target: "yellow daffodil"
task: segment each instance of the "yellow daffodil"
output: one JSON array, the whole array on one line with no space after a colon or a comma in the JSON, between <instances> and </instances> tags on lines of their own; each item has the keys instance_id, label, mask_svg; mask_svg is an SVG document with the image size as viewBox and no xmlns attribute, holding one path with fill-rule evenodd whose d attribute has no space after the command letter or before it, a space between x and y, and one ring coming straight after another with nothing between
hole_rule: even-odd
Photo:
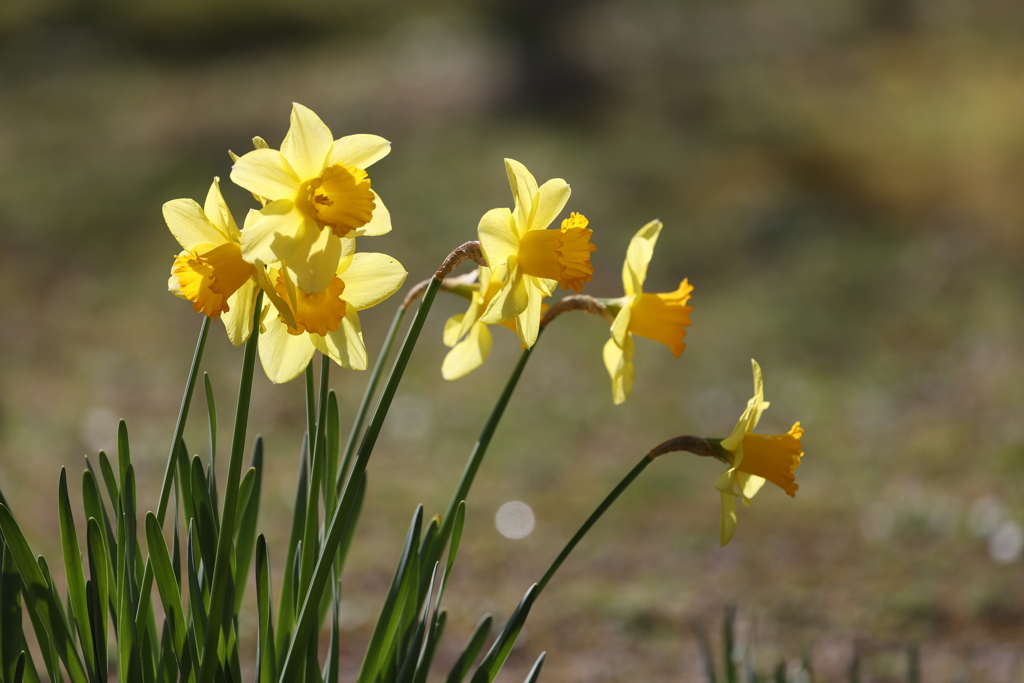
<instances>
[{"instance_id":1,"label":"yellow daffodil","mask_svg":"<svg viewBox=\"0 0 1024 683\"><path fill-rule=\"evenodd\" d=\"M500 288L505 279L505 266L500 266L495 270L481 266L478 271L478 286L469 292L470 305L466 313L453 316L445 323L443 341L451 349L444 359L442 366L442 376L448 380L458 379L468 374L480 366L488 357L492 347L492 339L488 326L479 320L481 315ZM515 324L511 321L506 321L503 325L515 332Z\"/></svg>"},{"instance_id":2,"label":"yellow daffodil","mask_svg":"<svg viewBox=\"0 0 1024 683\"><path fill-rule=\"evenodd\" d=\"M268 303L264 310L263 321L264 330L259 339L260 358L267 376L275 383L287 382L301 374L312 358L315 350L319 350L343 367L362 370L367 368L367 355L357 312L373 306L388 298L402 286L407 274L399 262L387 255L374 253L355 253L354 239L343 239L341 243L342 252L340 261L331 280L323 290L311 294L287 282L287 274L276 268L271 269L269 275L275 287L278 301ZM294 326L282 315L279 306L288 306Z\"/></svg>"},{"instance_id":3,"label":"yellow daffodil","mask_svg":"<svg viewBox=\"0 0 1024 683\"><path fill-rule=\"evenodd\" d=\"M592 278L593 270L590 263L590 253L597 248L589 242L592 233L584 216L575 212L563 221L559 229L547 230L549 225L563 209L570 195L569 185L563 179L551 179L539 187L533 175L519 162L507 158L505 162L515 204L514 209L500 208L489 211L480 219L479 237L483 253L490 267L506 266L506 280L487 305L481 317L483 324L496 324L515 319L517 332L526 348L532 347L539 332L542 298L552 293L556 284L578 292Z\"/></svg>"},{"instance_id":4,"label":"yellow daffodil","mask_svg":"<svg viewBox=\"0 0 1024 683\"><path fill-rule=\"evenodd\" d=\"M251 332L259 270L242 259L239 230L224 200L219 187L219 179L215 178L208 193L204 208L192 199L176 199L164 204L163 214L170 231L184 250L175 259L168 284L169 290L177 296L191 301L195 310L215 319L222 319L231 342L237 346L244 342Z\"/></svg>"},{"instance_id":5,"label":"yellow daffodil","mask_svg":"<svg viewBox=\"0 0 1024 683\"><path fill-rule=\"evenodd\" d=\"M245 228L241 242L242 257L252 264L267 265L282 261L292 281L305 292L318 293L329 287L342 256L341 239L365 235L381 235L391 230L391 220L387 209L373 190L365 169L389 153L391 143L375 135L352 135L334 140L330 130L316 114L300 104L293 104L289 129L279 150L258 148L238 158L230 175L234 182L267 201L255 220Z\"/></svg>"},{"instance_id":6,"label":"yellow daffodil","mask_svg":"<svg viewBox=\"0 0 1024 683\"><path fill-rule=\"evenodd\" d=\"M801 443L803 430L797 421L788 433L780 435L761 435L752 433L762 413L770 405L763 398L763 383L760 366L752 360L755 393L730 436L720 442L720 449L731 464L731 468L716 481L716 488L720 491L722 503L722 514L720 522L720 542L723 547L733 538L736 526L736 497L741 497L747 506L766 481L772 482L793 498L798 489L793 472L800 466L803 453Z\"/></svg>"},{"instance_id":7,"label":"yellow daffodil","mask_svg":"<svg viewBox=\"0 0 1024 683\"><path fill-rule=\"evenodd\" d=\"M605 345L603 354L606 367L612 379L614 404L622 404L632 393L634 373L633 359L634 353L633 334L659 341L667 346L677 359L685 348L684 338L690 322L689 315L693 307L686 305L693 289L685 278L675 292L652 294L642 291L647 271L662 225L660 221L654 220L642 227L631 240L623 267L623 285L626 296L613 302L620 307L611 327L611 337Z\"/></svg>"}]
</instances>

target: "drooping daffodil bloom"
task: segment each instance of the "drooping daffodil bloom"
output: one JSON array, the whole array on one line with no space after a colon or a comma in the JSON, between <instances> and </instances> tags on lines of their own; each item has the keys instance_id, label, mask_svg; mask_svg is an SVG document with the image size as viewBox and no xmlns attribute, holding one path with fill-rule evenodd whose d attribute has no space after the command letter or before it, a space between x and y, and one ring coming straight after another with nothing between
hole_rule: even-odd
<instances>
[{"instance_id":1,"label":"drooping daffodil bloom","mask_svg":"<svg viewBox=\"0 0 1024 683\"><path fill-rule=\"evenodd\" d=\"M685 348L684 338L691 321L689 315L693 308L687 304L693 289L685 278L677 290L669 293L644 293L643 286L654 248L663 225L660 221L654 220L642 227L630 241L622 273L625 296L612 302L612 308L619 307L611 328L611 336L603 350L604 362L612 380L613 397L615 404L622 404L632 393L634 374L634 334L660 342L668 346L674 356L678 358Z\"/></svg>"},{"instance_id":2,"label":"drooping daffodil bloom","mask_svg":"<svg viewBox=\"0 0 1024 683\"><path fill-rule=\"evenodd\" d=\"M176 199L163 204L163 215L167 225L183 250L174 260L168 284L169 291L193 303L193 308L211 318L223 320L230 341L237 346L247 339L251 331L260 270L242 259L240 244L241 234L220 191L219 178L214 178L203 207L191 199Z\"/></svg>"},{"instance_id":3,"label":"drooping daffodil bloom","mask_svg":"<svg viewBox=\"0 0 1024 683\"><path fill-rule=\"evenodd\" d=\"M367 368L367 354L357 312L376 305L394 294L404 283L407 273L397 260L382 253L355 253L354 239L342 239L342 256L331 280L323 290L310 294L287 281L287 273L275 268L270 269L269 274L279 298L277 305L272 299L265 307L262 320L264 330L259 339L259 351L262 365L269 379L276 383L288 382L301 374L312 358L315 350L320 351L345 368L361 370ZM296 324L291 325L278 309L282 305L288 307Z\"/></svg>"},{"instance_id":4,"label":"drooping daffodil bloom","mask_svg":"<svg viewBox=\"0 0 1024 683\"><path fill-rule=\"evenodd\" d=\"M315 113L300 104L293 104L289 128L280 149L258 148L238 157L231 172L232 181L267 201L255 221L244 230L241 242L242 258L255 265L269 265L280 261L294 283L305 292L319 293L328 287L342 258L342 238L384 234L391 230L391 216L373 189L365 169L389 153L391 143L375 135L351 135L334 140L331 131Z\"/></svg>"},{"instance_id":5,"label":"drooping daffodil bloom","mask_svg":"<svg viewBox=\"0 0 1024 683\"><path fill-rule=\"evenodd\" d=\"M477 277L478 283L474 286L466 286L470 300L470 305L466 312L450 317L444 327L443 340L446 346L451 347L442 364L442 376L447 380L454 380L463 377L479 367L488 357L492 347L493 340L487 325L480 321L481 315L502 285L505 279L505 266L500 266L494 270L484 267L479 267ZM507 321L501 324L515 332L515 324L511 321Z\"/></svg>"},{"instance_id":6,"label":"drooping daffodil bloom","mask_svg":"<svg viewBox=\"0 0 1024 683\"><path fill-rule=\"evenodd\" d=\"M795 423L788 433L780 435L762 435L752 433L758 422L762 413L770 404L764 400L761 369L757 362L752 360L755 393L729 437L721 441L719 449L732 466L716 481L716 488L721 492L722 512L720 523L720 542L723 547L734 537L736 525L736 498L741 497L747 506L766 481L772 482L793 498L798 489L793 472L800 466L803 453L801 443L803 432L799 422Z\"/></svg>"},{"instance_id":7,"label":"drooping daffodil bloom","mask_svg":"<svg viewBox=\"0 0 1024 683\"><path fill-rule=\"evenodd\" d=\"M552 293L556 285L579 292L593 274L589 254L597 248L589 242L592 232L585 217L577 213L562 221L560 229L547 229L564 207L570 195L569 185L563 179L552 179L538 187L536 179L522 164L511 159L504 159L514 200L514 209L501 208L490 210L481 218L478 229L482 251L490 267L506 266L506 280L487 305L481 317L481 323L492 325L514 319L517 331L525 347L530 348L536 342L541 318L542 299Z\"/></svg>"}]
</instances>

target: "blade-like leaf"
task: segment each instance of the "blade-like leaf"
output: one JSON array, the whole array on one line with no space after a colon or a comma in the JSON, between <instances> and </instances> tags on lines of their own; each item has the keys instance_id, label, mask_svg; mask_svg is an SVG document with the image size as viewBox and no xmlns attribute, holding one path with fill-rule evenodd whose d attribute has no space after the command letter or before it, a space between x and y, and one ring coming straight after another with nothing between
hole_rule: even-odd
<instances>
[{"instance_id":1,"label":"blade-like leaf","mask_svg":"<svg viewBox=\"0 0 1024 683\"><path fill-rule=\"evenodd\" d=\"M485 615L478 624L459 657L453 666L445 683L461 683L465 678L486 641L490 631L493 619L490 615Z\"/></svg>"},{"instance_id":2,"label":"blade-like leaf","mask_svg":"<svg viewBox=\"0 0 1024 683\"><path fill-rule=\"evenodd\" d=\"M535 663L524 682L525 683L536 683L539 677L542 666L546 656L546 652L542 652Z\"/></svg>"},{"instance_id":3,"label":"blade-like leaf","mask_svg":"<svg viewBox=\"0 0 1024 683\"><path fill-rule=\"evenodd\" d=\"M471 683L491 683L504 664L525 622L534 601L539 593L538 587L535 583L528 590L508 620L502 632L498 637L474 674Z\"/></svg>"},{"instance_id":4,"label":"blade-like leaf","mask_svg":"<svg viewBox=\"0 0 1024 683\"><path fill-rule=\"evenodd\" d=\"M90 679L95 682L102 680L103 673L97 669L97 663L93 661L94 649L89 617L82 559L68 492L66 470L62 466L59 482L58 506L63 558L69 599L71 604L71 609L78 632Z\"/></svg>"},{"instance_id":5,"label":"blade-like leaf","mask_svg":"<svg viewBox=\"0 0 1024 683\"><path fill-rule=\"evenodd\" d=\"M259 624L257 638L257 662L256 683L272 682L276 680L276 672L275 653L273 636L272 593L268 552L265 537L261 533L256 540L256 579L258 620Z\"/></svg>"}]
</instances>

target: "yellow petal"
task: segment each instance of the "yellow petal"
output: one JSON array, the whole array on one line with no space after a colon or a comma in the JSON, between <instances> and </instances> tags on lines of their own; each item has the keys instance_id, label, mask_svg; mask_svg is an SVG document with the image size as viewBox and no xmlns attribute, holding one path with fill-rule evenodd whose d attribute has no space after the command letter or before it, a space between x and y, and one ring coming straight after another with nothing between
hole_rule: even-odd
<instances>
[{"instance_id":1,"label":"yellow petal","mask_svg":"<svg viewBox=\"0 0 1024 683\"><path fill-rule=\"evenodd\" d=\"M241 241L242 256L244 260L255 265L265 265L291 257L306 235L308 229L317 230L316 226L305 219L290 200L283 199L272 202L259 211L251 210L245 219L245 228L242 232Z\"/></svg>"},{"instance_id":2,"label":"yellow petal","mask_svg":"<svg viewBox=\"0 0 1024 683\"><path fill-rule=\"evenodd\" d=\"M361 327L357 312L353 306L347 306L345 316L338 330L329 333L323 337L311 335L313 343L323 352L344 368L357 370L366 370L368 362L367 354L361 331Z\"/></svg>"},{"instance_id":3,"label":"yellow petal","mask_svg":"<svg viewBox=\"0 0 1024 683\"><path fill-rule=\"evenodd\" d=\"M286 165L280 151L269 149L256 149L245 154L234 163L230 176L233 182L255 194L270 200L285 199L294 200L299 190L301 181Z\"/></svg>"},{"instance_id":4,"label":"yellow petal","mask_svg":"<svg viewBox=\"0 0 1024 683\"><path fill-rule=\"evenodd\" d=\"M628 338L625 347L620 347L613 339L609 339L606 343L603 350L603 357L606 368L612 380L613 401L617 405L622 404L632 393L634 377L634 368L632 360L634 347L633 346L632 339Z\"/></svg>"},{"instance_id":5,"label":"yellow petal","mask_svg":"<svg viewBox=\"0 0 1024 683\"><path fill-rule=\"evenodd\" d=\"M538 189L537 183L533 175L520 162L506 158L505 161L506 169L515 203L514 213L518 231L517 235L526 229L532 219L535 199Z\"/></svg>"},{"instance_id":6,"label":"yellow petal","mask_svg":"<svg viewBox=\"0 0 1024 683\"><path fill-rule=\"evenodd\" d=\"M285 268L297 287L307 294L316 294L326 289L334 279L341 261L342 249L341 239L337 237L328 229L318 229L307 222L307 229L290 256L284 260Z\"/></svg>"},{"instance_id":7,"label":"yellow petal","mask_svg":"<svg viewBox=\"0 0 1024 683\"><path fill-rule=\"evenodd\" d=\"M722 509L720 521L720 545L723 547L729 543L734 536L737 522L736 517L736 511L735 498L732 494L721 492Z\"/></svg>"},{"instance_id":8,"label":"yellow petal","mask_svg":"<svg viewBox=\"0 0 1024 683\"><path fill-rule=\"evenodd\" d=\"M563 179L557 178L546 181L538 190L537 204L533 218L528 227L531 230L546 229L563 210L570 196L570 186Z\"/></svg>"},{"instance_id":9,"label":"yellow petal","mask_svg":"<svg viewBox=\"0 0 1024 683\"><path fill-rule=\"evenodd\" d=\"M611 332L612 340L623 347L628 336L629 328L629 323L631 319L631 301L625 301L619 312L614 319L611 328Z\"/></svg>"},{"instance_id":10,"label":"yellow petal","mask_svg":"<svg viewBox=\"0 0 1024 683\"><path fill-rule=\"evenodd\" d=\"M766 481L764 478L746 472L738 471L736 475L736 479L737 487L744 500L745 504L749 505L752 498L762 488Z\"/></svg>"},{"instance_id":11,"label":"yellow petal","mask_svg":"<svg viewBox=\"0 0 1024 683\"><path fill-rule=\"evenodd\" d=\"M315 178L320 175L331 152L333 137L330 130L316 114L301 104L293 103L290 119L290 127L282 143L280 151L300 179L305 180Z\"/></svg>"},{"instance_id":12,"label":"yellow petal","mask_svg":"<svg viewBox=\"0 0 1024 683\"><path fill-rule=\"evenodd\" d=\"M163 205L163 216L170 231L182 248L187 251L193 249L200 244L218 245L229 241L228 234L209 220L198 203L191 199L182 198L169 201Z\"/></svg>"},{"instance_id":13,"label":"yellow petal","mask_svg":"<svg viewBox=\"0 0 1024 683\"><path fill-rule=\"evenodd\" d=\"M529 306L529 295L524 276L520 275L515 265L515 257L509 257L509 277L490 301L481 318L481 322L488 324L497 324L517 317Z\"/></svg>"},{"instance_id":14,"label":"yellow petal","mask_svg":"<svg viewBox=\"0 0 1024 683\"><path fill-rule=\"evenodd\" d=\"M302 373L312 358L315 350L308 334L290 335L285 325L278 316L277 310L268 303L269 310L264 317L265 332L259 336L258 345L261 363L268 378L275 383L282 383L290 381Z\"/></svg>"},{"instance_id":15,"label":"yellow petal","mask_svg":"<svg viewBox=\"0 0 1024 683\"><path fill-rule=\"evenodd\" d=\"M249 280L231 295L228 299L229 310L221 315L229 340L235 346L239 346L247 340L252 330L253 316L255 307L256 285L253 280Z\"/></svg>"},{"instance_id":16,"label":"yellow petal","mask_svg":"<svg viewBox=\"0 0 1024 683\"><path fill-rule=\"evenodd\" d=\"M239 241L239 231L234 219L222 195L219 183L219 177L215 177L204 204L204 212L209 221L234 241Z\"/></svg>"},{"instance_id":17,"label":"yellow petal","mask_svg":"<svg viewBox=\"0 0 1024 683\"><path fill-rule=\"evenodd\" d=\"M339 163L358 168L365 169L388 154L390 150L390 141L378 136L367 134L357 134L343 137L335 141L328 164L334 165Z\"/></svg>"},{"instance_id":18,"label":"yellow petal","mask_svg":"<svg viewBox=\"0 0 1024 683\"><path fill-rule=\"evenodd\" d=\"M745 435L751 432L758 422L763 411L771 404L763 399L763 380L759 364L752 359L752 364L755 392L729 437L723 440L721 444L725 450L736 452L739 448Z\"/></svg>"},{"instance_id":19,"label":"yellow petal","mask_svg":"<svg viewBox=\"0 0 1024 683\"><path fill-rule=\"evenodd\" d=\"M366 309L383 301L399 290L405 281L407 273L401 264L394 258L384 254L374 253L357 253L352 256L350 264L344 271L339 270L338 275L345 282L344 300L359 310Z\"/></svg>"},{"instance_id":20,"label":"yellow petal","mask_svg":"<svg viewBox=\"0 0 1024 683\"><path fill-rule=\"evenodd\" d=\"M533 282L537 279L527 276L523 278L527 298L527 305L517 317L516 322L517 331L524 346L530 349L534 344L538 336L541 317L542 300L545 292Z\"/></svg>"},{"instance_id":21,"label":"yellow petal","mask_svg":"<svg viewBox=\"0 0 1024 683\"><path fill-rule=\"evenodd\" d=\"M663 225L660 221L654 220L643 226L631 240L628 246L626 258L623 267L623 281L625 293L629 295L642 293L642 286L645 281L648 267L654 252L656 243Z\"/></svg>"},{"instance_id":22,"label":"yellow petal","mask_svg":"<svg viewBox=\"0 0 1024 683\"><path fill-rule=\"evenodd\" d=\"M448 319L445 324L443 331L443 343L449 347L453 347L461 340L465 333L463 322L467 317L465 314L456 314Z\"/></svg>"},{"instance_id":23,"label":"yellow petal","mask_svg":"<svg viewBox=\"0 0 1024 683\"><path fill-rule=\"evenodd\" d=\"M517 254L519 246L519 240L512 227L512 213L506 208L497 208L486 212L481 218L478 225L478 236L485 259L492 269L506 263L509 258Z\"/></svg>"},{"instance_id":24,"label":"yellow petal","mask_svg":"<svg viewBox=\"0 0 1024 683\"><path fill-rule=\"evenodd\" d=\"M442 377L447 380L453 380L463 377L482 365L489 355L492 347L492 336L486 325L478 322L472 325L468 335L451 349L444 359L442 366Z\"/></svg>"},{"instance_id":25,"label":"yellow petal","mask_svg":"<svg viewBox=\"0 0 1024 683\"><path fill-rule=\"evenodd\" d=\"M373 195L374 207L370 221L358 228L354 232L354 237L363 236L379 236L387 233L392 230L391 217L388 210L378 195L370 190Z\"/></svg>"}]
</instances>

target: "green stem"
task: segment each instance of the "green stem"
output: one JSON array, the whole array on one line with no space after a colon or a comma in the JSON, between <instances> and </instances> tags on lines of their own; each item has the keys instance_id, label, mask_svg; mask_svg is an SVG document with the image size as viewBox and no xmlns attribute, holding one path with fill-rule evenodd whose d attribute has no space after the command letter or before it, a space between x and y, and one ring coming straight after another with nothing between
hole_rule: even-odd
<instances>
[{"instance_id":1,"label":"green stem","mask_svg":"<svg viewBox=\"0 0 1024 683\"><path fill-rule=\"evenodd\" d=\"M398 331L407 309L404 305L400 305L394 317L373 369L347 441L337 477L336 490L340 494L346 480L346 476L354 454L357 439L362 429L372 398L376 391L386 359L389 355Z\"/></svg>"},{"instance_id":2,"label":"green stem","mask_svg":"<svg viewBox=\"0 0 1024 683\"><path fill-rule=\"evenodd\" d=\"M654 459L646 454L641 460L606 497L566 545L549 567L537 585L537 592L542 591L568 556L604 513Z\"/></svg>"},{"instance_id":3,"label":"green stem","mask_svg":"<svg viewBox=\"0 0 1024 683\"><path fill-rule=\"evenodd\" d=\"M245 346L228 471L224 489L224 501L215 562L206 635L201 660L198 683L211 683L218 661L218 641L225 623L230 623L224 613L226 609L227 588L231 573L231 560L238 500L238 494L244 451L259 330L259 319L263 294L261 291L256 300L253 328Z\"/></svg>"},{"instance_id":4,"label":"green stem","mask_svg":"<svg viewBox=\"0 0 1024 683\"><path fill-rule=\"evenodd\" d=\"M171 444L162 484L157 513L157 519L161 526L164 521L174 478L177 447L182 437L187 419L191 400L211 322L211 318L204 316L188 377Z\"/></svg>"},{"instance_id":5,"label":"green stem","mask_svg":"<svg viewBox=\"0 0 1024 683\"><path fill-rule=\"evenodd\" d=\"M318 616L320 599L330 575L341 539L350 520L357 491L390 406L433 301L442 281L434 277L430 282L397 356L395 363L387 380L356 455L351 476L340 503L334 512L323 543L309 588L304 595L294 637L289 646L278 680L282 683L289 683L297 678L306 642L310 637ZM209 683L201 679L200 683Z\"/></svg>"}]
</instances>

